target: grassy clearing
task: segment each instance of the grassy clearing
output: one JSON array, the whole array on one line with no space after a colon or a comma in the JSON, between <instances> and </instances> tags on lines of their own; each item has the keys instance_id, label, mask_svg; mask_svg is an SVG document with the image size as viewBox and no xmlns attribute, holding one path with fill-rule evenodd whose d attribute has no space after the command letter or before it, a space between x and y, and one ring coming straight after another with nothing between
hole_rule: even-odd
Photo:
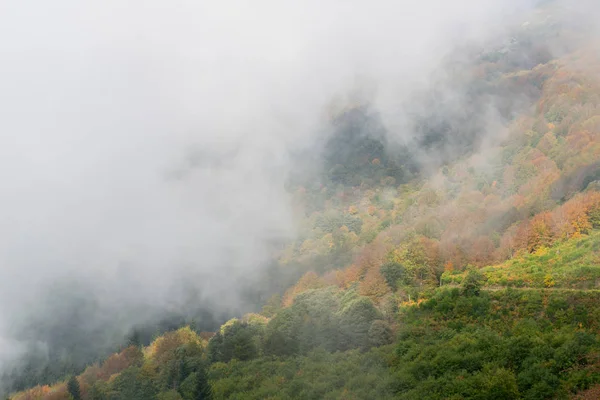
<instances>
[{"instance_id":1,"label":"grassy clearing","mask_svg":"<svg viewBox=\"0 0 600 400\"><path fill-rule=\"evenodd\" d=\"M589 235L570 239L559 243L550 248L542 248L532 254L521 254L510 260L498 265L485 267L480 270L486 277L486 286L549 288L593 289L600 287L600 231L594 231ZM446 284L460 284L466 272L445 272L442 280Z\"/></svg>"}]
</instances>

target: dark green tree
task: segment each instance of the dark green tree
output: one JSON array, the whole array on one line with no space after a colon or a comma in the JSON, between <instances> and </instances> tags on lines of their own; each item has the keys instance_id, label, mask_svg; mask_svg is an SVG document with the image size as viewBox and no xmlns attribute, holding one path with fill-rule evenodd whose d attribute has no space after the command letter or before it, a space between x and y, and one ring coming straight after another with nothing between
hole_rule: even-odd
<instances>
[{"instance_id":1,"label":"dark green tree","mask_svg":"<svg viewBox=\"0 0 600 400\"><path fill-rule=\"evenodd\" d=\"M228 362L234 358L243 361L249 360L258 356L258 349L255 338L258 337L259 333L256 328L245 322L237 321L233 321L224 329L216 334L209 342L208 351L211 361L216 362Z\"/></svg>"},{"instance_id":2,"label":"dark green tree","mask_svg":"<svg viewBox=\"0 0 600 400\"><path fill-rule=\"evenodd\" d=\"M196 378L194 394L193 400L205 400L212 399L213 397L212 389L209 382L205 367L203 366L196 371Z\"/></svg>"},{"instance_id":3,"label":"dark green tree","mask_svg":"<svg viewBox=\"0 0 600 400\"><path fill-rule=\"evenodd\" d=\"M67 390L68 392L71 396L73 400L82 400L81 392L79 383L76 377L72 375L67 384Z\"/></svg>"},{"instance_id":4,"label":"dark green tree","mask_svg":"<svg viewBox=\"0 0 600 400\"><path fill-rule=\"evenodd\" d=\"M466 276L462 284L463 294L467 296L478 296L481 290L485 278L479 271L475 270L470 270Z\"/></svg>"},{"instance_id":5,"label":"dark green tree","mask_svg":"<svg viewBox=\"0 0 600 400\"><path fill-rule=\"evenodd\" d=\"M408 282L406 271L403 265L394 262L390 262L385 264L381 266L380 271L387 283L389 287L395 291L397 287L399 280L403 284L407 284Z\"/></svg>"},{"instance_id":6,"label":"dark green tree","mask_svg":"<svg viewBox=\"0 0 600 400\"><path fill-rule=\"evenodd\" d=\"M129 346L141 347L142 345L142 339L140 333L137 329L134 329L133 331L128 338L127 342Z\"/></svg>"},{"instance_id":7,"label":"dark green tree","mask_svg":"<svg viewBox=\"0 0 600 400\"><path fill-rule=\"evenodd\" d=\"M143 373L138 367L130 367L121 372L110 385L109 399L114 400L151 400L156 399L156 395L158 391L152 378Z\"/></svg>"},{"instance_id":8,"label":"dark green tree","mask_svg":"<svg viewBox=\"0 0 600 400\"><path fill-rule=\"evenodd\" d=\"M371 346L377 347L385 345L391 343L393 340L393 336L392 329L386 321L380 320L375 320L371 325L368 332L368 339Z\"/></svg>"},{"instance_id":9,"label":"dark green tree","mask_svg":"<svg viewBox=\"0 0 600 400\"><path fill-rule=\"evenodd\" d=\"M342 310L340 316L340 322L341 334L338 345L340 350L347 350L353 348L365 348L369 347L369 330L373 321L382 318L381 314L367 297L360 297L349 302Z\"/></svg>"}]
</instances>

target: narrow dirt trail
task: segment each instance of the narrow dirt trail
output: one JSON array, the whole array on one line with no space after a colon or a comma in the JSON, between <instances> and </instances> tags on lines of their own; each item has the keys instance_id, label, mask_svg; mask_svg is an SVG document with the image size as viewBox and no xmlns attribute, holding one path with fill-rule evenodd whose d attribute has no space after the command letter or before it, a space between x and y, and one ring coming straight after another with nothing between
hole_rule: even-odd
<instances>
[{"instance_id":1,"label":"narrow dirt trail","mask_svg":"<svg viewBox=\"0 0 600 400\"><path fill-rule=\"evenodd\" d=\"M556 287L548 288L526 287L520 287L498 286L483 286L480 290L487 291L499 291L508 289L526 291L545 291L568 292L600 292L600 289L593 289L571 288L554 288ZM440 287L460 288L460 285L444 285Z\"/></svg>"}]
</instances>

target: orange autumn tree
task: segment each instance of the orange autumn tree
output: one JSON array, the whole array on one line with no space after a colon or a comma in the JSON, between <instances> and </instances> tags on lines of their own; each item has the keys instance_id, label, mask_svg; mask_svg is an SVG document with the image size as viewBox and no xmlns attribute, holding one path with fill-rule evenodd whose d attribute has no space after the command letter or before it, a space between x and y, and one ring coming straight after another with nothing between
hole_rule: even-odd
<instances>
[{"instance_id":1,"label":"orange autumn tree","mask_svg":"<svg viewBox=\"0 0 600 400\"><path fill-rule=\"evenodd\" d=\"M358 266L354 264L340 271L336 271L336 275L339 280L339 286L342 288L348 288L354 283L359 281L361 277L361 271Z\"/></svg>"},{"instance_id":2,"label":"orange autumn tree","mask_svg":"<svg viewBox=\"0 0 600 400\"><path fill-rule=\"evenodd\" d=\"M386 281L379 271L379 267L368 270L368 271L364 278L359 285L359 293L364 296L368 297L372 300L376 302L380 300L385 295L390 291L389 287Z\"/></svg>"},{"instance_id":3,"label":"orange autumn tree","mask_svg":"<svg viewBox=\"0 0 600 400\"><path fill-rule=\"evenodd\" d=\"M152 366L163 365L175 357L176 349L183 345L194 347L199 353L203 347L202 339L188 325L175 331L167 333L158 338L145 349L145 356L149 361L150 359Z\"/></svg>"},{"instance_id":4,"label":"orange autumn tree","mask_svg":"<svg viewBox=\"0 0 600 400\"><path fill-rule=\"evenodd\" d=\"M594 226L594 224L598 225L598 210L600 210L600 193L593 191L589 191L575 196L554 212L559 223L556 228L558 236L566 238L571 237L577 237L583 234L587 234Z\"/></svg>"},{"instance_id":5,"label":"orange autumn tree","mask_svg":"<svg viewBox=\"0 0 600 400\"><path fill-rule=\"evenodd\" d=\"M484 266L490 264L494 259L495 245L489 237L485 236L479 236L472 241L470 249L470 259L471 263L477 266Z\"/></svg>"},{"instance_id":6,"label":"orange autumn tree","mask_svg":"<svg viewBox=\"0 0 600 400\"><path fill-rule=\"evenodd\" d=\"M46 385L41 386L37 386L10 398L13 400L68 400L72 397L68 394L65 382L61 382L52 386Z\"/></svg>"},{"instance_id":7,"label":"orange autumn tree","mask_svg":"<svg viewBox=\"0 0 600 400\"><path fill-rule=\"evenodd\" d=\"M553 221L552 214L548 212L544 212L535 216L532 218L528 232L527 241L527 249L529 252L533 252L541 247L547 247L553 242L554 234L552 227L553 225Z\"/></svg>"},{"instance_id":8,"label":"orange autumn tree","mask_svg":"<svg viewBox=\"0 0 600 400\"><path fill-rule=\"evenodd\" d=\"M292 305L295 297L299 294L307 290L312 289L317 289L326 286L325 282L317 273L313 271L309 271L303 275L295 285L286 291L283 297L282 301L283 307L288 307Z\"/></svg>"},{"instance_id":9,"label":"orange autumn tree","mask_svg":"<svg viewBox=\"0 0 600 400\"><path fill-rule=\"evenodd\" d=\"M119 353L113 354L104 361L101 366L94 364L86 368L80 376L80 386L83 397L97 381L107 381L113 376L134 365L142 362L143 356L141 349L135 346L129 346Z\"/></svg>"}]
</instances>

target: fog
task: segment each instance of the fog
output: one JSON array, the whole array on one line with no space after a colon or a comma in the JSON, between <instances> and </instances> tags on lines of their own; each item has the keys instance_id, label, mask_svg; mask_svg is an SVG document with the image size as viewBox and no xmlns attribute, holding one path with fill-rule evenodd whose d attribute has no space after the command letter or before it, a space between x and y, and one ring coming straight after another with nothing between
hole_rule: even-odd
<instances>
[{"instance_id":1,"label":"fog","mask_svg":"<svg viewBox=\"0 0 600 400\"><path fill-rule=\"evenodd\" d=\"M0 2L0 295L0 367L8 367L34 339L43 349L46 326L60 326L62 314L56 310L77 308L81 295L94 298L94 312L81 320L103 334L95 337L104 346L111 346L133 326L186 302L179 289L182 281L217 313L244 309L238 288L253 282L270 259L273 243L293 239L296 229L284 182L292 167L290 152L309 148L328 132L327 116L333 101L342 107L360 92L381 111L385 122L395 138L411 138L401 107L413 90L426 85L443 56L454 46L469 40L481 40L530 4L519 0L401 1L234 1L36 1L6 0ZM35 324L37 332L30 337L22 332Z\"/></svg>"}]
</instances>

